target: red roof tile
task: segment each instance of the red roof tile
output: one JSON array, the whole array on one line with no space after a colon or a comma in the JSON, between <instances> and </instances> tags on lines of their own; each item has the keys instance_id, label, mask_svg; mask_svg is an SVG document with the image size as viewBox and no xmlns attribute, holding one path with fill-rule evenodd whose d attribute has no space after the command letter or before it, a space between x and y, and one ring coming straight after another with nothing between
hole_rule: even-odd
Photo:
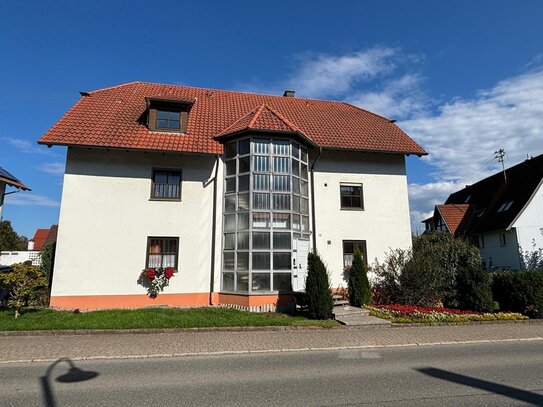
<instances>
[{"instance_id":1,"label":"red roof tile","mask_svg":"<svg viewBox=\"0 0 543 407\"><path fill-rule=\"evenodd\" d=\"M241 130L254 128L276 131L295 131L323 148L386 152L425 155L425 151L390 120L347 103L198 88L138 82L134 82L90 92L82 98L39 140L40 144L85 146L168 151L176 151L218 154L222 153L222 145L214 137ZM194 100L189 115L187 130L184 134L150 132L142 119L146 109L146 97L182 100Z\"/></svg>"},{"instance_id":2,"label":"red roof tile","mask_svg":"<svg viewBox=\"0 0 543 407\"><path fill-rule=\"evenodd\" d=\"M449 229L450 233L456 236L460 233L462 228L461 225L467 223L466 214L471 206L468 204L449 204L445 205L436 205L436 209L440 214Z\"/></svg>"},{"instance_id":3,"label":"red roof tile","mask_svg":"<svg viewBox=\"0 0 543 407\"><path fill-rule=\"evenodd\" d=\"M32 240L34 241L34 250L39 251L41 250L46 240L49 233L49 229L37 229L34 236Z\"/></svg>"}]
</instances>

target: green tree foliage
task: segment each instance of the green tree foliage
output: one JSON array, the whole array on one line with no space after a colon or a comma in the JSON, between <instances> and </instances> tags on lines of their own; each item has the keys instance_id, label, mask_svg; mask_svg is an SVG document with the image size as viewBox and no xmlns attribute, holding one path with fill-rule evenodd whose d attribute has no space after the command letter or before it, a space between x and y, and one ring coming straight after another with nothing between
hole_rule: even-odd
<instances>
[{"instance_id":1,"label":"green tree foliage","mask_svg":"<svg viewBox=\"0 0 543 407\"><path fill-rule=\"evenodd\" d=\"M449 232L434 232L414 239L411 259L406 264L400 278L405 303L424 306L431 306L441 302L450 307L457 306L456 293L456 274L460 268L481 268L482 260L478 249L464 241L453 237Z\"/></svg>"},{"instance_id":2,"label":"green tree foliage","mask_svg":"<svg viewBox=\"0 0 543 407\"><path fill-rule=\"evenodd\" d=\"M0 222L0 251L18 251L27 250L28 243L28 239L23 236L19 236L14 230L12 226L10 221L5 220Z\"/></svg>"},{"instance_id":3,"label":"green tree foliage","mask_svg":"<svg viewBox=\"0 0 543 407\"><path fill-rule=\"evenodd\" d=\"M15 264L11 266L14 272L0 274L0 284L7 292L9 297L8 302L8 307L15 309L17 314L21 308L31 306L46 306L48 302L48 282L45 276L38 266L27 265L23 264Z\"/></svg>"},{"instance_id":4,"label":"green tree foliage","mask_svg":"<svg viewBox=\"0 0 543 407\"><path fill-rule=\"evenodd\" d=\"M41 261L41 265L40 267L43 274L44 274L50 283L52 275L54 264L54 259L55 255L56 243L46 243L42 248L40 252Z\"/></svg>"},{"instance_id":5,"label":"green tree foliage","mask_svg":"<svg viewBox=\"0 0 543 407\"><path fill-rule=\"evenodd\" d=\"M498 303L501 311L508 311L519 312L532 318L543 318L543 270L534 270L532 271L504 271L493 273L493 285L492 287L494 298Z\"/></svg>"},{"instance_id":6,"label":"green tree foliage","mask_svg":"<svg viewBox=\"0 0 543 407\"><path fill-rule=\"evenodd\" d=\"M396 304L402 302L402 289L400 285L400 277L407 262L411 257L411 250L394 249L387 253L383 263L373 263L372 270L378 279L374 285L374 292L372 298L372 303L377 304Z\"/></svg>"},{"instance_id":7,"label":"green tree foliage","mask_svg":"<svg viewBox=\"0 0 543 407\"><path fill-rule=\"evenodd\" d=\"M349 295L349 301L352 306L359 307L369 304L371 299L371 290L367 275L367 268L362 258L362 254L359 248L356 247L351 269L350 268L348 281Z\"/></svg>"},{"instance_id":8,"label":"green tree foliage","mask_svg":"<svg viewBox=\"0 0 543 407\"><path fill-rule=\"evenodd\" d=\"M456 300L460 309L474 310L477 311L489 312L494 310L494 303L492 293L492 286L490 273L480 267L460 267L456 275Z\"/></svg>"},{"instance_id":9,"label":"green tree foliage","mask_svg":"<svg viewBox=\"0 0 543 407\"><path fill-rule=\"evenodd\" d=\"M332 316L333 300L330 289L329 279L327 270L320 257L317 253L309 253L308 258L308 273L306 281L306 300L308 309L309 317L313 319L327 319Z\"/></svg>"}]
</instances>

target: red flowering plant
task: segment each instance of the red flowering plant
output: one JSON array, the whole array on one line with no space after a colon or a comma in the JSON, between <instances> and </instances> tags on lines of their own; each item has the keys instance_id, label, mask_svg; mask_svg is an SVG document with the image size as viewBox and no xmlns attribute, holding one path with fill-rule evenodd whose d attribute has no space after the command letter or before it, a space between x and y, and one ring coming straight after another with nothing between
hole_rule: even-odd
<instances>
[{"instance_id":1,"label":"red flowering plant","mask_svg":"<svg viewBox=\"0 0 543 407\"><path fill-rule=\"evenodd\" d=\"M152 268L144 269L140 275L138 282L143 285L147 288L148 294L151 298L156 298L161 291L169 285L169 281L173 276L176 271L173 267L167 267L163 268Z\"/></svg>"}]
</instances>

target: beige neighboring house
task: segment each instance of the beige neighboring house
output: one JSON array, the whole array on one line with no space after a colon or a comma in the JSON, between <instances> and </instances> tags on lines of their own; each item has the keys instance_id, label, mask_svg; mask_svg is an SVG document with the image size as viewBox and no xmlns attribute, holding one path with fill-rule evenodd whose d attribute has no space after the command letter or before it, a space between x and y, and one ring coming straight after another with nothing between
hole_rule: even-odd
<instances>
[{"instance_id":1,"label":"beige neighboring house","mask_svg":"<svg viewBox=\"0 0 543 407\"><path fill-rule=\"evenodd\" d=\"M52 307L89 309L146 307L151 305L198 306L217 304L258 311L272 310L291 300L293 291L304 290L307 271L307 253L316 249L328 266L333 288L345 286L344 268L350 264L356 246L361 248L366 260L382 259L389 248L410 248L411 242L405 160L405 155L425 155L426 151L406 135L393 121L346 103L298 98L290 91L278 96L139 82L135 82L84 93L80 99L38 142L43 145L68 147L61 206L51 303ZM176 271L168 286L154 299L137 280L143 269L171 266Z\"/></svg>"}]
</instances>

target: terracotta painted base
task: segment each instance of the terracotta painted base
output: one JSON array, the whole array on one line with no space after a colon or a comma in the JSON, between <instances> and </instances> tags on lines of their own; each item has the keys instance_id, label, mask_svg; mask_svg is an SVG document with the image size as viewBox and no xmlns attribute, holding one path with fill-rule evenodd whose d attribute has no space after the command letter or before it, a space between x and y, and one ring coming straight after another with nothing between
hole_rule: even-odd
<instances>
[{"instance_id":1,"label":"terracotta painted base","mask_svg":"<svg viewBox=\"0 0 543 407\"><path fill-rule=\"evenodd\" d=\"M215 293L195 293L175 294L161 293L154 299L150 298L146 295L107 295L85 296L52 296L50 300L50 307L60 309L76 309L87 310L110 309L131 309L155 306L188 307L194 307L214 305L220 305L233 306L237 308L251 310L272 310L286 308L292 303L292 295L246 295Z\"/></svg>"},{"instance_id":2,"label":"terracotta painted base","mask_svg":"<svg viewBox=\"0 0 543 407\"><path fill-rule=\"evenodd\" d=\"M190 307L203 306L207 306L214 302L218 302L218 293L214 293L211 297L209 293L199 293L173 294L161 293L158 297L153 299L145 295L107 295L85 296L52 296L50 300L50 306L59 309L76 309L87 310L110 309L131 309L155 306Z\"/></svg>"}]
</instances>

